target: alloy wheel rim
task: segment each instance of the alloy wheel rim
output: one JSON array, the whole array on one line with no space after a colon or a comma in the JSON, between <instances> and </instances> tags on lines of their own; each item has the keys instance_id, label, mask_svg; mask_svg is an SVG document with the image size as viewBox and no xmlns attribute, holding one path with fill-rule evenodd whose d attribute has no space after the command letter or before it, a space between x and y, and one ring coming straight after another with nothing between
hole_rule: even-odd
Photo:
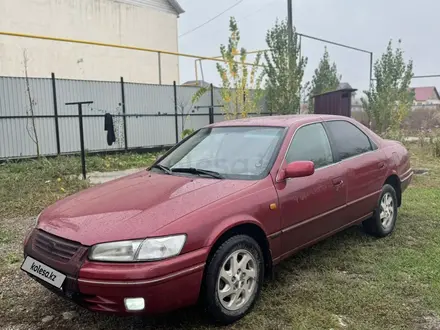
<instances>
[{"instance_id":1,"label":"alloy wheel rim","mask_svg":"<svg viewBox=\"0 0 440 330\"><path fill-rule=\"evenodd\" d=\"M256 261L254 257L249 251L242 249L232 252L227 258L220 269L220 270L217 282L217 294L220 302L224 308L230 311L234 311L239 309L245 305L251 298L257 287L258 270Z\"/></svg>"},{"instance_id":2,"label":"alloy wheel rim","mask_svg":"<svg viewBox=\"0 0 440 330\"><path fill-rule=\"evenodd\" d=\"M382 198L381 200L380 207L380 220L382 225L384 229L388 229L392 226L394 217L394 201L390 193L385 193Z\"/></svg>"}]
</instances>

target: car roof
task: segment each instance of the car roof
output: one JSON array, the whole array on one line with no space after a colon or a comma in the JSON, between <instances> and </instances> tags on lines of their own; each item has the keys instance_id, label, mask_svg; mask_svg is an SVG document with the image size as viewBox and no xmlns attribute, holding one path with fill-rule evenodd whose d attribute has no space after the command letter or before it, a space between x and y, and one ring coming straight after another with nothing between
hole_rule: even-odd
<instances>
[{"instance_id":1,"label":"car roof","mask_svg":"<svg viewBox=\"0 0 440 330\"><path fill-rule=\"evenodd\" d=\"M343 116L331 115L325 115L305 114L303 115L281 115L273 116L251 117L247 118L224 121L209 125L208 127L218 127L241 126L260 126L283 127L289 127L295 124L303 124L311 122L315 122L319 121L335 119L344 120L348 120L349 118Z\"/></svg>"}]
</instances>

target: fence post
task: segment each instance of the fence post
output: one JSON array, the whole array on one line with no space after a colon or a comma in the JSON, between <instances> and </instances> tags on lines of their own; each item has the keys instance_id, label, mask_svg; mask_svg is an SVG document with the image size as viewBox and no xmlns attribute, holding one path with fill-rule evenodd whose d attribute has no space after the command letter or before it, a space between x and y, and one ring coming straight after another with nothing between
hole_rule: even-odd
<instances>
[{"instance_id":1,"label":"fence post","mask_svg":"<svg viewBox=\"0 0 440 330\"><path fill-rule=\"evenodd\" d=\"M209 124L213 124L214 122L214 94L213 85L211 82L210 86L211 98L211 107L209 109Z\"/></svg>"},{"instance_id":2,"label":"fence post","mask_svg":"<svg viewBox=\"0 0 440 330\"><path fill-rule=\"evenodd\" d=\"M81 159L82 171L83 179L86 180L86 167L85 152L84 133L83 124L83 120L82 105L87 104L93 104L93 101L85 101L83 102L75 102L65 103L65 105L77 105L78 107L79 128L80 136Z\"/></svg>"},{"instance_id":3,"label":"fence post","mask_svg":"<svg viewBox=\"0 0 440 330\"><path fill-rule=\"evenodd\" d=\"M178 119L178 115L177 92L177 88L176 81L173 82L174 95L174 99L175 115L175 129L176 143L180 142L179 141L179 136Z\"/></svg>"},{"instance_id":4,"label":"fence post","mask_svg":"<svg viewBox=\"0 0 440 330\"><path fill-rule=\"evenodd\" d=\"M53 73L51 74L52 86L53 97L54 109L55 131L56 137L57 155L60 155L61 151L60 143L59 124L58 110L57 101L56 85L56 81L55 74Z\"/></svg>"},{"instance_id":5,"label":"fence post","mask_svg":"<svg viewBox=\"0 0 440 330\"><path fill-rule=\"evenodd\" d=\"M121 97L122 105L123 121L124 137L125 151L128 151L128 143L127 130L126 111L125 95L125 91L124 80L122 76L121 78Z\"/></svg>"}]
</instances>

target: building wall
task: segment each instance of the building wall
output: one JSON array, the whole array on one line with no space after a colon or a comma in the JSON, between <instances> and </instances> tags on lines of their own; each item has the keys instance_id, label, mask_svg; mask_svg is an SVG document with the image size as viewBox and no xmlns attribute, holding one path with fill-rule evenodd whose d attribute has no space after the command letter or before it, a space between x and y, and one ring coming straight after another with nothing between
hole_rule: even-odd
<instances>
[{"instance_id":1,"label":"building wall","mask_svg":"<svg viewBox=\"0 0 440 330\"><path fill-rule=\"evenodd\" d=\"M0 0L0 31L30 34L92 41L157 49L178 52L177 25L177 14L172 12L164 0L137 0L138 4L133 0ZM34 77L49 77L53 71L59 78L116 81L122 76L129 82L159 83L158 54L121 49L5 36L0 36L0 76L24 76L24 50L27 54L29 76ZM162 83L168 84L179 80L178 56L162 55ZM163 1L163 8L157 5Z\"/></svg>"},{"instance_id":2,"label":"building wall","mask_svg":"<svg viewBox=\"0 0 440 330\"><path fill-rule=\"evenodd\" d=\"M436 105L440 104L440 100L435 98L424 101L414 101L414 105L419 106L432 105Z\"/></svg>"},{"instance_id":3,"label":"building wall","mask_svg":"<svg viewBox=\"0 0 440 330\"><path fill-rule=\"evenodd\" d=\"M438 97L436 92L434 91L436 90L433 90L431 96L429 100L432 101L440 102L439 98Z\"/></svg>"}]
</instances>

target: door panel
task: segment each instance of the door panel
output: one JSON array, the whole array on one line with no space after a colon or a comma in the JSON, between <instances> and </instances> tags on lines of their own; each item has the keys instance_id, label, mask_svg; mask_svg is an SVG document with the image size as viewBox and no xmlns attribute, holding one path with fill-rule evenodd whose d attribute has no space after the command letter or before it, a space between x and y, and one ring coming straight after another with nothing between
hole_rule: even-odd
<instances>
[{"instance_id":1,"label":"door panel","mask_svg":"<svg viewBox=\"0 0 440 330\"><path fill-rule=\"evenodd\" d=\"M337 157L341 165L345 170L347 181L347 205L349 217L356 219L364 216L373 211L379 197L382 186L384 182L384 177L387 171L385 156L382 151L375 148L368 136L358 127L353 123L343 120L325 121L325 125Z\"/></svg>"},{"instance_id":2,"label":"door panel","mask_svg":"<svg viewBox=\"0 0 440 330\"><path fill-rule=\"evenodd\" d=\"M294 135L285 157L285 161L282 167L292 162L304 160L313 161L316 169L314 174L308 177L287 179L276 184L281 208L282 224L282 234L281 238L283 254L287 253L321 237L347 223L348 219L344 216L346 201L346 180L344 170L339 164L334 164L334 157L326 131L321 123L314 123L298 128Z\"/></svg>"},{"instance_id":3,"label":"door panel","mask_svg":"<svg viewBox=\"0 0 440 330\"><path fill-rule=\"evenodd\" d=\"M282 249L283 253L287 253L308 243L324 235L345 225L349 220L346 216L346 187L344 170L339 164L319 169L311 177L289 179L283 183L276 184L281 207L282 225Z\"/></svg>"},{"instance_id":4,"label":"door panel","mask_svg":"<svg viewBox=\"0 0 440 330\"><path fill-rule=\"evenodd\" d=\"M358 218L363 216L373 211L380 196L381 190L384 183L387 170L385 157L379 149L375 151L363 154L351 159L344 160L341 164L347 171L347 202L349 209L349 213L351 217Z\"/></svg>"}]
</instances>

